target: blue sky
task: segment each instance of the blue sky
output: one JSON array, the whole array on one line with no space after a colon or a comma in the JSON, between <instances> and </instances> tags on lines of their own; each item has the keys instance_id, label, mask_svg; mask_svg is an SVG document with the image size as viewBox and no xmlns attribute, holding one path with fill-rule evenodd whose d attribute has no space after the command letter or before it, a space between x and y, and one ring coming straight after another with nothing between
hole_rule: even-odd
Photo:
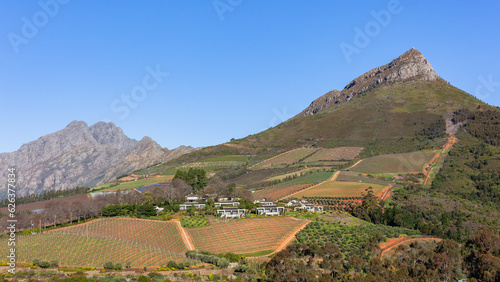
<instances>
[{"instance_id":1,"label":"blue sky","mask_svg":"<svg viewBox=\"0 0 500 282\"><path fill-rule=\"evenodd\" d=\"M342 89L350 80L374 67L385 64L412 47L420 50L445 80L493 105L500 106L500 72L499 1L289 1L218 0L214 1L77 1L60 0L17 1L0 1L0 137L0 152L15 151L23 144L63 128L73 120L83 120L90 125L102 120L115 122L128 136L138 139L148 135L164 147L173 148L181 145L204 146L217 144L264 130L298 113L316 98L333 89ZM347 55L339 46L350 46L354 53ZM358 29L365 34L365 40L356 40Z\"/></svg>"}]
</instances>

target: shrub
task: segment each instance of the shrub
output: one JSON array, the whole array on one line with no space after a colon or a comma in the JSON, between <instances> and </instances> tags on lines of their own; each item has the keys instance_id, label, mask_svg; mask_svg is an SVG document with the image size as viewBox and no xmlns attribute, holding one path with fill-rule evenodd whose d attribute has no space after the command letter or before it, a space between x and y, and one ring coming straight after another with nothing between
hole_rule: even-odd
<instances>
[{"instance_id":1,"label":"shrub","mask_svg":"<svg viewBox=\"0 0 500 282\"><path fill-rule=\"evenodd\" d=\"M138 282L149 282L152 280L148 277L143 275L139 277Z\"/></svg>"},{"instance_id":2,"label":"shrub","mask_svg":"<svg viewBox=\"0 0 500 282\"><path fill-rule=\"evenodd\" d=\"M108 261L109 262L105 262L104 267L104 269L114 269L114 265L113 263Z\"/></svg>"},{"instance_id":3,"label":"shrub","mask_svg":"<svg viewBox=\"0 0 500 282\"><path fill-rule=\"evenodd\" d=\"M157 277L159 278L163 277L163 275L157 272L152 272L147 275L151 278L155 278Z\"/></svg>"},{"instance_id":4,"label":"shrub","mask_svg":"<svg viewBox=\"0 0 500 282\"><path fill-rule=\"evenodd\" d=\"M122 270L122 264L120 263L116 263L114 267L115 270Z\"/></svg>"},{"instance_id":5,"label":"shrub","mask_svg":"<svg viewBox=\"0 0 500 282\"><path fill-rule=\"evenodd\" d=\"M52 265L47 261L40 261L38 264L39 267L44 268L48 268Z\"/></svg>"},{"instance_id":6,"label":"shrub","mask_svg":"<svg viewBox=\"0 0 500 282\"><path fill-rule=\"evenodd\" d=\"M50 266L54 268L58 267L59 266L59 262L57 260L53 260L50 262Z\"/></svg>"}]
</instances>

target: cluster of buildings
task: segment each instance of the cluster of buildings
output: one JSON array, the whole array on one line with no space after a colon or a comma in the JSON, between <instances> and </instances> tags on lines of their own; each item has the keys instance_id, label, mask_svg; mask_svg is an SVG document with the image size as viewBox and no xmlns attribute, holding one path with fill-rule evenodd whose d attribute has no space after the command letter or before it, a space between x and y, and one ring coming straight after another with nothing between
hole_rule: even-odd
<instances>
[{"instance_id":1,"label":"cluster of buildings","mask_svg":"<svg viewBox=\"0 0 500 282\"><path fill-rule=\"evenodd\" d=\"M292 200L285 206L287 207L277 206L274 202L263 199L261 200L256 200L252 203L257 204L256 211L258 215L271 216L284 216L287 208L293 208L293 210L298 210L302 209L311 212L323 213L323 207L309 204L305 201L300 201ZM238 198L231 199L225 198L219 198L214 204L215 208L220 208L216 210L217 214L220 218L242 218L247 216L247 210L239 208L240 203ZM186 202L180 205L180 210L186 210L192 207L198 209L202 209L206 207L205 203L206 199L194 194L190 194L186 196Z\"/></svg>"}]
</instances>

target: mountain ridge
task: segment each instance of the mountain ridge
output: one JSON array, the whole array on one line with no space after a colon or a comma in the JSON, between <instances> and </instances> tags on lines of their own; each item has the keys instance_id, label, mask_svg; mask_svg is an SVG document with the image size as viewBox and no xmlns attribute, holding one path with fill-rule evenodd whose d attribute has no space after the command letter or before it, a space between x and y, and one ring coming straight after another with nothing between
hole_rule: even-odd
<instances>
[{"instance_id":1,"label":"mountain ridge","mask_svg":"<svg viewBox=\"0 0 500 282\"><path fill-rule=\"evenodd\" d=\"M139 141L126 136L121 128L112 123L99 122L89 126L83 121L74 120L64 128L53 133L45 135L35 140L22 145L17 151L0 154L0 167L15 167L17 171L17 192L21 195L32 193L39 193L45 190L55 189L59 190L73 188L77 186L91 186L106 183L115 179L119 176L148 166L155 163L164 162L197 149L187 146L183 146L170 150L163 148L150 138L146 136ZM0 175L0 181L6 180L6 174Z\"/></svg>"},{"instance_id":2,"label":"mountain ridge","mask_svg":"<svg viewBox=\"0 0 500 282\"><path fill-rule=\"evenodd\" d=\"M411 79L415 79L423 81L430 81L440 79L439 75L435 71L423 54L419 50L412 48L385 65L374 68L352 80L341 90L332 90L316 99L305 109L294 117L294 118L312 115L338 104L348 102L360 94L369 90L379 85L384 84L398 82L403 82Z\"/></svg>"}]
</instances>

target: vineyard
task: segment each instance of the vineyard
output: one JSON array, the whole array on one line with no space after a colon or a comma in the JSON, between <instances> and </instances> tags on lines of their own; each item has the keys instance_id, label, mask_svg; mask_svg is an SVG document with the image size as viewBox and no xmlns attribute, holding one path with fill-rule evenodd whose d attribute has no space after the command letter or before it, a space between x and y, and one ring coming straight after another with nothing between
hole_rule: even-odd
<instances>
[{"instance_id":1,"label":"vineyard","mask_svg":"<svg viewBox=\"0 0 500 282\"><path fill-rule=\"evenodd\" d=\"M370 183L383 185L387 186L391 184L390 183L381 179L373 177L369 177L365 175L356 172L348 171L341 171L337 178L335 179L338 181L357 182Z\"/></svg>"},{"instance_id":2,"label":"vineyard","mask_svg":"<svg viewBox=\"0 0 500 282\"><path fill-rule=\"evenodd\" d=\"M182 225L182 227L187 228L193 228L207 226L209 225L209 223L205 216L198 216L196 217L182 218L180 221Z\"/></svg>"},{"instance_id":3,"label":"vineyard","mask_svg":"<svg viewBox=\"0 0 500 282\"><path fill-rule=\"evenodd\" d=\"M354 207L361 204L361 197L309 197L305 196L304 199L313 204L323 206L327 210L342 211L346 211L350 212L353 211Z\"/></svg>"},{"instance_id":4,"label":"vineyard","mask_svg":"<svg viewBox=\"0 0 500 282\"><path fill-rule=\"evenodd\" d=\"M18 260L30 262L34 258L50 261L58 260L61 265L101 267L107 261L118 262L124 264L130 261L132 266L159 266L171 260L187 260L184 255L187 250L176 223L158 221L122 218L111 218L94 220L83 224L47 231L42 234L30 235L21 235L17 236Z\"/></svg>"},{"instance_id":5,"label":"vineyard","mask_svg":"<svg viewBox=\"0 0 500 282\"><path fill-rule=\"evenodd\" d=\"M16 236L16 253L18 262L26 262L31 263L34 258L49 261L57 260L61 266L74 266L101 267L105 262L109 261L125 265L129 263L132 267L159 266L166 263L170 260L181 261L188 261L188 259L183 255L152 246L118 239L88 236L81 234L47 233L49 234L23 235ZM6 239L2 238L1 243L7 245ZM5 247L3 257L7 257L7 250Z\"/></svg>"},{"instance_id":6,"label":"vineyard","mask_svg":"<svg viewBox=\"0 0 500 282\"><path fill-rule=\"evenodd\" d=\"M430 151L418 151L409 153L393 154L381 155L365 159L357 165L350 169L352 171L370 174L391 173L420 172L422 172L424 168L433 158L436 154L436 152Z\"/></svg>"},{"instance_id":7,"label":"vineyard","mask_svg":"<svg viewBox=\"0 0 500 282\"><path fill-rule=\"evenodd\" d=\"M307 163L311 162L330 161L347 160L351 160L357 157L361 151L365 148L359 147L338 147L331 149L327 149L323 148L317 151L312 155L307 158L303 161Z\"/></svg>"},{"instance_id":8,"label":"vineyard","mask_svg":"<svg viewBox=\"0 0 500 282\"><path fill-rule=\"evenodd\" d=\"M254 199L259 199L276 200L287 196L291 194L299 191L314 185L314 184L310 183L312 184L300 184L292 185L284 187L275 187L265 188L257 191L252 195Z\"/></svg>"},{"instance_id":9,"label":"vineyard","mask_svg":"<svg viewBox=\"0 0 500 282\"><path fill-rule=\"evenodd\" d=\"M340 225L336 223L320 220L316 220L298 233L296 236L298 242L306 245L317 244L322 245L328 242L330 242L337 245L342 253L348 258L355 254L361 257L367 257L370 255L369 251L365 247L372 236L376 233L386 238L391 238L398 237L402 234L411 235L420 235L419 231L404 228L381 225L365 224L354 226L356 225Z\"/></svg>"},{"instance_id":10,"label":"vineyard","mask_svg":"<svg viewBox=\"0 0 500 282\"><path fill-rule=\"evenodd\" d=\"M265 160L251 167L253 169L260 169L276 167L280 167L292 165L299 162L310 155L315 153L319 149L305 148L299 148L297 149L291 150L271 158Z\"/></svg>"},{"instance_id":11,"label":"vineyard","mask_svg":"<svg viewBox=\"0 0 500 282\"><path fill-rule=\"evenodd\" d=\"M333 181L325 181L325 182L306 190L300 192L294 195L294 197L335 197L360 197L365 190L369 187L373 187L373 194L378 195L386 187L385 185L366 183L355 182Z\"/></svg>"},{"instance_id":12,"label":"vineyard","mask_svg":"<svg viewBox=\"0 0 500 282\"><path fill-rule=\"evenodd\" d=\"M292 218L281 217L263 218L237 220L218 221L206 227L194 228L187 229L192 238L197 249L201 251L207 251L215 254L230 252L241 254L267 250L273 250L277 248L282 240L288 235L305 223L305 221Z\"/></svg>"}]
</instances>

